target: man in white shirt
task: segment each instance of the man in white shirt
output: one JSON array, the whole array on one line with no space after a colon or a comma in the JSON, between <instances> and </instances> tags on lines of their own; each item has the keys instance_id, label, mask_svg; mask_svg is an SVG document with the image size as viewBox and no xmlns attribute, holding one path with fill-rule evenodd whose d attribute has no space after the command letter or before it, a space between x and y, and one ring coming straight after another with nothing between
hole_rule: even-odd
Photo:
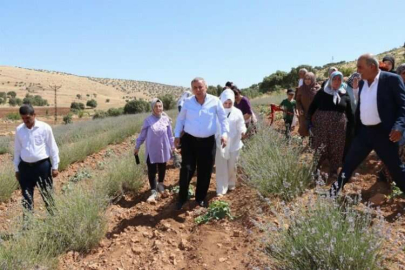
<instances>
[{"instance_id":1,"label":"man in white shirt","mask_svg":"<svg viewBox=\"0 0 405 270\"><path fill-rule=\"evenodd\" d=\"M347 155L341 172L337 180L332 186L330 190L330 195L335 196L350 179L352 174L355 170L367 157L373 149L387 167L393 179L398 187L405 193L405 166L401 161L399 157L399 142L405 129L405 86L401 79L398 75L379 70L379 61L370 54L365 54L358 59L357 68L363 80L359 82L358 106L356 113L356 136Z\"/></svg>"},{"instance_id":2,"label":"man in white shirt","mask_svg":"<svg viewBox=\"0 0 405 270\"><path fill-rule=\"evenodd\" d=\"M180 184L179 199L176 207L179 211L188 199L188 192L189 184L197 167L197 187L195 197L197 204L203 207L207 207L206 195L208 191L216 153L216 146L215 135L217 127L217 118L220 124L222 133L221 138L222 147L225 147L227 143L227 135L229 131L229 127L225 110L220 100L216 97L207 93L207 86L204 78L196 78L191 82L192 90L194 95L186 99L178 116L175 129L175 145L177 149L180 144L180 138L181 136L182 160L182 164L180 172Z\"/></svg>"},{"instance_id":3,"label":"man in white shirt","mask_svg":"<svg viewBox=\"0 0 405 270\"><path fill-rule=\"evenodd\" d=\"M23 205L26 210L33 211L33 205L34 189L37 185L49 213L52 214L53 201L52 194L53 177L58 176L59 152L58 147L55 141L51 127L47 124L36 119L36 115L33 107L27 104L20 107L19 112L22 119L23 123L16 128L14 156L15 175L20 184L23 197Z\"/></svg>"}]
</instances>

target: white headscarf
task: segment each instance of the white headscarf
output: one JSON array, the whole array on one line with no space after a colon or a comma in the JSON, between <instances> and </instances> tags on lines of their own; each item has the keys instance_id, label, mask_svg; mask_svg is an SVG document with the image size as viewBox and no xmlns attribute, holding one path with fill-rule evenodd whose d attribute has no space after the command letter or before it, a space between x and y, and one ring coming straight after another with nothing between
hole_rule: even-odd
<instances>
[{"instance_id":1,"label":"white headscarf","mask_svg":"<svg viewBox=\"0 0 405 270\"><path fill-rule=\"evenodd\" d=\"M235 101L235 95L233 91L229 89L227 89L223 91L220 96L220 101L221 99L222 104L228 100L231 100L232 104L232 107L230 108L225 108L225 110L227 114L231 112L232 110L233 105Z\"/></svg>"},{"instance_id":2,"label":"white headscarf","mask_svg":"<svg viewBox=\"0 0 405 270\"><path fill-rule=\"evenodd\" d=\"M333 96L333 101L335 105L339 104L341 99L339 93L344 94L346 93L346 90L344 88L343 78L343 74L337 70L330 75L330 78L327 83L324 90L327 94L329 94ZM337 90L332 89L332 84L331 86L333 79L337 76L341 77L342 83Z\"/></svg>"}]
</instances>

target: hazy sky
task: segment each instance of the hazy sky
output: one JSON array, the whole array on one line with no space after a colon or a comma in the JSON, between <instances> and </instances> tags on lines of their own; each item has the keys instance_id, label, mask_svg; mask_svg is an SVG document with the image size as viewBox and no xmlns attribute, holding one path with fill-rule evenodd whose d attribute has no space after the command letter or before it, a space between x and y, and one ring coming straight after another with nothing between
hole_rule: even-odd
<instances>
[{"instance_id":1,"label":"hazy sky","mask_svg":"<svg viewBox=\"0 0 405 270\"><path fill-rule=\"evenodd\" d=\"M364 52L379 53L403 45L405 41L405 0L397 0L283 1L179 0L105 1L99 0L39 1L0 0L0 65L6 65L62 71L80 75L141 80L184 86L188 86L192 78L199 76L205 77L209 85L223 84L229 79L241 87L246 87L261 80L266 76L277 70L289 71L291 67L301 64L322 65L331 61L352 60Z\"/></svg>"}]
</instances>

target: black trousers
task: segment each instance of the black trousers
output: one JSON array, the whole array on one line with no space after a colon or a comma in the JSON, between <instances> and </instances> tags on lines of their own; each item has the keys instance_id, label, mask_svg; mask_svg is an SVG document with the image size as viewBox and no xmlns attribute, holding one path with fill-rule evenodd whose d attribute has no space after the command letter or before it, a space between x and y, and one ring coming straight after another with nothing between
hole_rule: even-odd
<instances>
[{"instance_id":1,"label":"black trousers","mask_svg":"<svg viewBox=\"0 0 405 270\"><path fill-rule=\"evenodd\" d=\"M156 181L156 174L158 171L158 181L161 183L163 183L165 177L166 169L166 163L156 163L152 164L151 165L150 160L148 155L147 161L148 173L148 177L151 189L155 191L157 186Z\"/></svg>"},{"instance_id":2,"label":"black trousers","mask_svg":"<svg viewBox=\"0 0 405 270\"><path fill-rule=\"evenodd\" d=\"M197 138L189 134L185 133L181 139L182 151L182 166L180 172L180 181L179 202L183 203L187 201L188 197L188 190L190 182L197 167L197 185L195 197L196 201L201 201L205 200L208 190L215 160L216 148L216 143L214 135L207 138Z\"/></svg>"},{"instance_id":3,"label":"black trousers","mask_svg":"<svg viewBox=\"0 0 405 270\"><path fill-rule=\"evenodd\" d=\"M52 196L53 188L53 182L51 170L51 162L48 158L33 164L28 163L21 161L19 165L19 181L23 197L23 206L26 210L31 211L33 210L34 202L34 189L36 185L39 189L40 195L41 195L45 203L46 208L50 214L53 214L54 201Z\"/></svg>"},{"instance_id":4,"label":"black trousers","mask_svg":"<svg viewBox=\"0 0 405 270\"><path fill-rule=\"evenodd\" d=\"M382 129L380 125L377 126L369 127L364 126L360 128L359 134L354 139L348 152L341 172L338 179L338 189L342 188L350 179L353 173L356 169L366 158L372 150L374 150L387 167L393 179L398 187L405 193L405 166L401 161L399 155L399 144L389 141L389 133Z\"/></svg>"},{"instance_id":5,"label":"black trousers","mask_svg":"<svg viewBox=\"0 0 405 270\"><path fill-rule=\"evenodd\" d=\"M285 134L287 139L288 139L292 136L290 136L292 125L293 120L291 119L285 119L287 118L284 119L285 125L285 129L286 127Z\"/></svg>"}]
</instances>

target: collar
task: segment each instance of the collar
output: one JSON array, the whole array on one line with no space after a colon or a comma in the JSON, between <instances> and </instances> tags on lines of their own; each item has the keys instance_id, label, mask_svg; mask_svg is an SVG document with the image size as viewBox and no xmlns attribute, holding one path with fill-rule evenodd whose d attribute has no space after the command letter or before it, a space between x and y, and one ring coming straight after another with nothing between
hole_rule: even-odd
<instances>
[{"instance_id":1,"label":"collar","mask_svg":"<svg viewBox=\"0 0 405 270\"><path fill-rule=\"evenodd\" d=\"M205 103L207 99L208 95L207 92L205 95L203 104ZM197 103L201 105L202 105L202 104L199 103L197 99L196 95L194 95L194 98Z\"/></svg>"},{"instance_id":2,"label":"collar","mask_svg":"<svg viewBox=\"0 0 405 270\"><path fill-rule=\"evenodd\" d=\"M35 119L34 122L34 124L32 128L30 129L24 124L24 126L27 130L32 130L38 128L40 125L39 121Z\"/></svg>"},{"instance_id":3,"label":"collar","mask_svg":"<svg viewBox=\"0 0 405 270\"><path fill-rule=\"evenodd\" d=\"M381 71L380 69L378 73L374 79L372 85L374 83L378 83L379 79L380 79ZM363 82L368 85L368 81L363 79Z\"/></svg>"}]
</instances>

